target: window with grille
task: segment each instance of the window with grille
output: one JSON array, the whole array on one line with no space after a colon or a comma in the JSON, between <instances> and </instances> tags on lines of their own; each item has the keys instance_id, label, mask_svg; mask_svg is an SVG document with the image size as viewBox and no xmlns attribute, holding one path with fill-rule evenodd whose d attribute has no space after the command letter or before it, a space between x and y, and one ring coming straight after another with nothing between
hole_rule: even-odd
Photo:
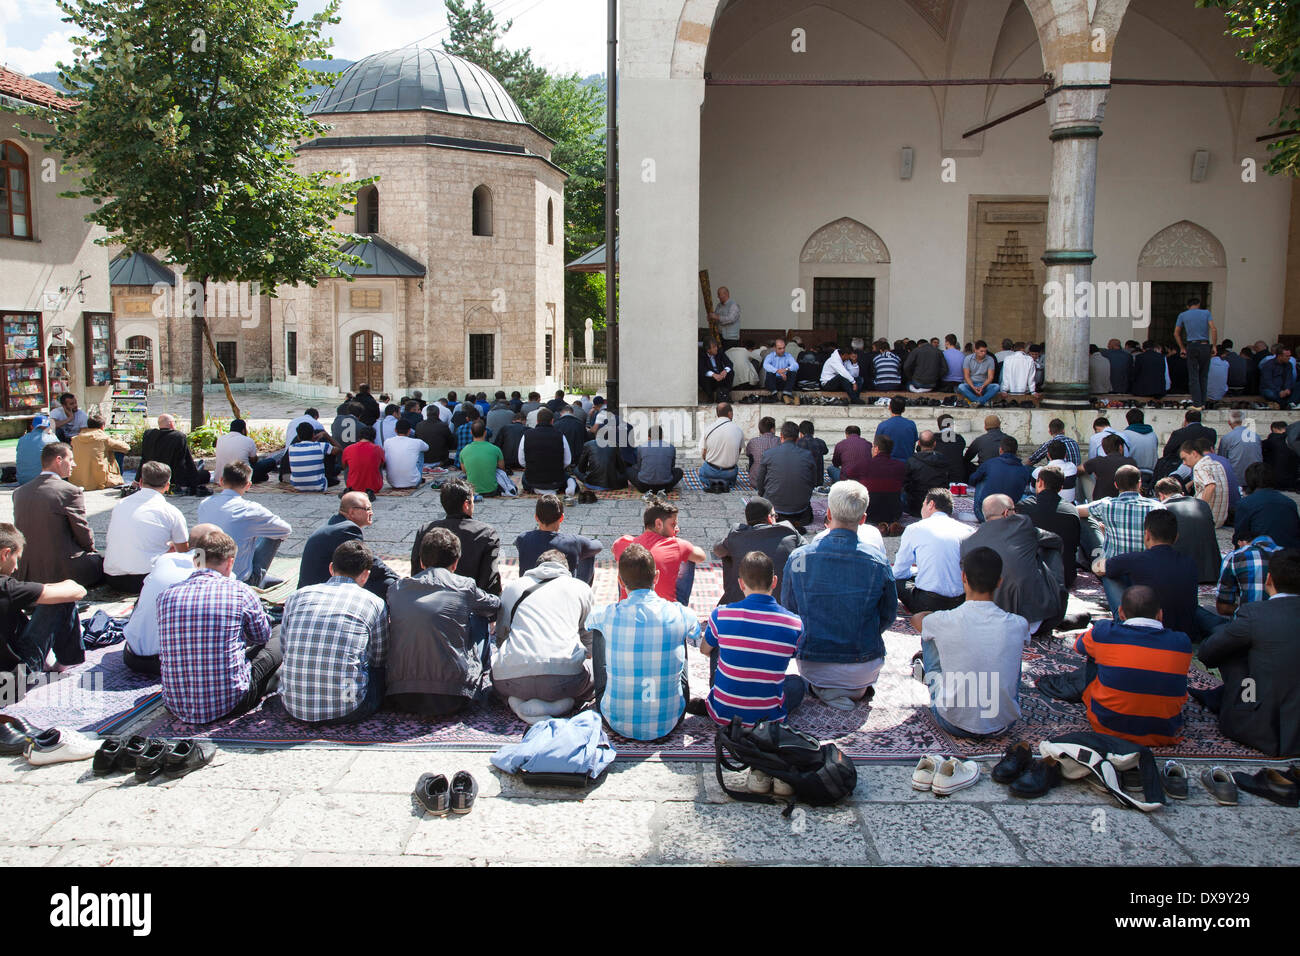
<instances>
[{"instance_id":1,"label":"window with grille","mask_svg":"<svg viewBox=\"0 0 1300 956\"><path fill-rule=\"evenodd\" d=\"M237 343L226 341L216 343L218 359L225 370L227 378L232 379L238 375L237 360Z\"/></svg>"},{"instance_id":2,"label":"window with grille","mask_svg":"<svg viewBox=\"0 0 1300 956\"><path fill-rule=\"evenodd\" d=\"M287 331L286 336L286 366L288 375L297 375L297 335L296 331Z\"/></svg>"},{"instance_id":3,"label":"window with grille","mask_svg":"<svg viewBox=\"0 0 1300 956\"><path fill-rule=\"evenodd\" d=\"M553 336L550 332L545 335L545 367L544 372L545 376L549 377L553 375Z\"/></svg>"},{"instance_id":4,"label":"window with grille","mask_svg":"<svg viewBox=\"0 0 1300 956\"><path fill-rule=\"evenodd\" d=\"M469 379L474 380L491 380L495 378L494 345L495 336L491 334L470 334L469 339Z\"/></svg>"},{"instance_id":5,"label":"window with grille","mask_svg":"<svg viewBox=\"0 0 1300 956\"><path fill-rule=\"evenodd\" d=\"M816 277L814 281L813 328L834 330L838 346L847 346L854 337L859 337L868 343L874 338L874 278L828 278Z\"/></svg>"}]
</instances>

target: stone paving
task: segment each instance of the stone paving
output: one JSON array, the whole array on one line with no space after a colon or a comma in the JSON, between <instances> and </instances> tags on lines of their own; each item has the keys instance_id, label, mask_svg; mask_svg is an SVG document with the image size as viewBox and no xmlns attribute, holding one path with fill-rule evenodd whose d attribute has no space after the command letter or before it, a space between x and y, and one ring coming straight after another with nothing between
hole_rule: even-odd
<instances>
[{"instance_id":1,"label":"stone paving","mask_svg":"<svg viewBox=\"0 0 1300 956\"><path fill-rule=\"evenodd\" d=\"M660 864L926 864L1271 865L1289 861L1300 840L1300 813L1243 793L1238 808L1217 807L1196 781L1203 763L1189 762L1193 795L1149 815L1122 808L1084 783L1067 783L1040 800L1020 802L988 777L993 761L984 761L980 784L943 799L910 788L911 762L860 764L857 790L849 801L830 809L799 808L787 819L778 807L733 803L719 789L710 763L617 760L590 791L532 787L491 769L487 753L327 748L265 749L227 747L210 766L180 780L137 784L131 776L93 777L88 762L31 768L20 758L0 759L0 865L531 864L647 863ZM378 498L367 540L403 570L418 523L442 516L435 491L426 489L409 498ZM475 811L465 817L429 818L410 795L420 773L470 770L480 784ZM687 493L682 498L681 534L708 549L740 515L738 497ZM309 532L337 507L337 497L285 493L259 494L257 499L295 525L280 554L298 556ZM565 528L611 541L639 525L640 502L622 500L572 508ZM516 534L532 528L532 501L490 500L479 505L478 516L500 528L506 557ZM287 397L245 392L239 398L251 420L285 423L301 404ZM92 526L101 542L116 495L97 491L86 495ZM12 520L12 492L0 491L0 520ZM177 498L173 500L191 521L200 499ZM172 397L166 410L181 410L185 399Z\"/></svg>"}]
</instances>

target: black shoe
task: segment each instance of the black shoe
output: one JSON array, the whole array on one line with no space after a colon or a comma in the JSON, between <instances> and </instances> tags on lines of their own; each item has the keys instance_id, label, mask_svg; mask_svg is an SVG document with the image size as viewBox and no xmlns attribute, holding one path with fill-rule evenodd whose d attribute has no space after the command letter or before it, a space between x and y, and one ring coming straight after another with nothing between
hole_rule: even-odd
<instances>
[{"instance_id":1,"label":"black shoe","mask_svg":"<svg viewBox=\"0 0 1300 956\"><path fill-rule=\"evenodd\" d=\"M1170 798L1184 800L1188 798L1189 792L1189 778L1185 767L1176 761L1170 760L1165 764L1161 777L1161 781L1165 792Z\"/></svg>"},{"instance_id":2,"label":"black shoe","mask_svg":"<svg viewBox=\"0 0 1300 956\"><path fill-rule=\"evenodd\" d=\"M1121 787L1125 792L1134 793L1141 793L1144 789L1140 770L1137 768L1120 771L1120 779Z\"/></svg>"},{"instance_id":3,"label":"black shoe","mask_svg":"<svg viewBox=\"0 0 1300 956\"><path fill-rule=\"evenodd\" d=\"M150 780L161 772L166 758L172 746L168 741L150 739L142 754L135 759L135 776L137 781L144 782Z\"/></svg>"},{"instance_id":4,"label":"black shoe","mask_svg":"<svg viewBox=\"0 0 1300 956\"><path fill-rule=\"evenodd\" d=\"M1009 786L1013 795L1030 799L1043 796L1061 783L1062 775L1059 762L1053 757L1044 757L1034 761L1033 765Z\"/></svg>"},{"instance_id":5,"label":"black shoe","mask_svg":"<svg viewBox=\"0 0 1300 956\"><path fill-rule=\"evenodd\" d=\"M210 763L216 752L216 746L209 742L186 739L177 742L167 750L161 768L163 774L170 778L179 778Z\"/></svg>"},{"instance_id":6,"label":"black shoe","mask_svg":"<svg viewBox=\"0 0 1300 956\"><path fill-rule=\"evenodd\" d=\"M1252 776L1242 772L1234 772L1232 776L1239 789L1251 794L1262 797L1282 806L1295 808L1300 805L1300 787L1283 773L1273 769L1263 769Z\"/></svg>"},{"instance_id":7,"label":"black shoe","mask_svg":"<svg viewBox=\"0 0 1300 956\"><path fill-rule=\"evenodd\" d=\"M110 737L105 739L93 757L92 768L94 775L99 776L107 775L116 769L124 747L123 739Z\"/></svg>"},{"instance_id":8,"label":"black shoe","mask_svg":"<svg viewBox=\"0 0 1300 956\"><path fill-rule=\"evenodd\" d=\"M420 777L415 790L415 796L430 814L440 816L447 814L450 809L450 792L447 778L440 774L436 775L427 773Z\"/></svg>"},{"instance_id":9,"label":"black shoe","mask_svg":"<svg viewBox=\"0 0 1300 956\"><path fill-rule=\"evenodd\" d=\"M1027 742L1022 741L1011 744L1007 749L1004 756L993 769L992 778L994 782L1002 784L1010 784L1025 773L1033 764L1033 751L1031 745Z\"/></svg>"},{"instance_id":10,"label":"black shoe","mask_svg":"<svg viewBox=\"0 0 1300 956\"><path fill-rule=\"evenodd\" d=\"M457 814L466 814L471 811L478 792L478 785L472 775L466 771L459 771L454 775L451 786L451 810Z\"/></svg>"},{"instance_id":11,"label":"black shoe","mask_svg":"<svg viewBox=\"0 0 1300 956\"><path fill-rule=\"evenodd\" d=\"M698 716L707 716L706 700L702 698L693 698L686 703L685 712L688 714Z\"/></svg>"},{"instance_id":12,"label":"black shoe","mask_svg":"<svg viewBox=\"0 0 1300 956\"><path fill-rule=\"evenodd\" d=\"M134 735L124 741L118 753L115 767L120 770L130 772L135 770L139 759L144 753L151 739L141 735Z\"/></svg>"},{"instance_id":13,"label":"black shoe","mask_svg":"<svg viewBox=\"0 0 1300 956\"><path fill-rule=\"evenodd\" d=\"M31 745L34 738L39 732L21 717L0 714L0 755L10 755L15 756L24 754Z\"/></svg>"}]
</instances>

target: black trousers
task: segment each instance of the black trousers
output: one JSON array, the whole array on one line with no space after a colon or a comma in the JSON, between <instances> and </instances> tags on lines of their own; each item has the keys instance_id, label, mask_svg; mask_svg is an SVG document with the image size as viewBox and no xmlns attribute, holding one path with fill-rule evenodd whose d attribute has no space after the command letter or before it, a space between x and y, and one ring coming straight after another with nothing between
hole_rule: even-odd
<instances>
[{"instance_id":1,"label":"black trousers","mask_svg":"<svg viewBox=\"0 0 1300 956\"><path fill-rule=\"evenodd\" d=\"M137 655L127 645L123 643L122 660L128 668L134 672L150 676L160 676L160 655Z\"/></svg>"},{"instance_id":2,"label":"black trousers","mask_svg":"<svg viewBox=\"0 0 1300 956\"><path fill-rule=\"evenodd\" d=\"M220 719L236 716L247 712L253 708L268 694L278 688L278 671L283 661L283 654L278 634L261 647L249 649L251 671L249 688L232 709Z\"/></svg>"},{"instance_id":3,"label":"black trousers","mask_svg":"<svg viewBox=\"0 0 1300 956\"><path fill-rule=\"evenodd\" d=\"M122 593L140 595L146 575L105 575L105 582L115 590Z\"/></svg>"},{"instance_id":4,"label":"black trousers","mask_svg":"<svg viewBox=\"0 0 1300 956\"><path fill-rule=\"evenodd\" d=\"M965 594L948 597L916 587L914 580L896 580L896 590L899 601L909 613L951 610L965 602Z\"/></svg>"},{"instance_id":5,"label":"black trousers","mask_svg":"<svg viewBox=\"0 0 1300 956\"><path fill-rule=\"evenodd\" d=\"M684 474L682 468L673 468L672 473L672 480L667 484L650 484L643 482L633 474L629 474L629 479L631 483L637 490L642 492L659 491L670 492L681 481Z\"/></svg>"},{"instance_id":6,"label":"black trousers","mask_svg":"<svg viewBox=\"0 0 1300 956\"><path fill-rule=\"evenodd\" d=\"M719 392L729 393L733 387L734 371L728 371L724 379L720 383L710 375L701 376L699 380L700 388L708 398L710 402L716 401Z\"/></svg>"},{"instance_id":7,"label":"black trousers","mask_svg":"<svg viewBox=\"0 0 1300 956\"><path fill-rule=\"evenodd\" d=\"M802 533L808 525L812 523L814 516L810 506L801 512L792 514L776 512L776 522L788 521L795 526Z\"/></svg>"}]
</instances>

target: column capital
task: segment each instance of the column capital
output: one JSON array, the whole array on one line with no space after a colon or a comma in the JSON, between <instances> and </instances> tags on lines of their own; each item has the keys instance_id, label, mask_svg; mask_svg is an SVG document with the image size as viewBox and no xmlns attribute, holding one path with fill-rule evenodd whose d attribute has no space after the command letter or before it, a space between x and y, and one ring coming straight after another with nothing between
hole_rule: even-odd
<instances>
[{"instance_id":1,"label":"column capital","mask_svg":"<svg viewBox=\"0 0 1300 956\"><path fill-rule=\"evenodd\" d=\"M1047 266L1067 266L1081 264L1090 264L1095 261L1096 255L1092 250L1046 250L1041 259Z\"/></svg>"}]
</instances>

